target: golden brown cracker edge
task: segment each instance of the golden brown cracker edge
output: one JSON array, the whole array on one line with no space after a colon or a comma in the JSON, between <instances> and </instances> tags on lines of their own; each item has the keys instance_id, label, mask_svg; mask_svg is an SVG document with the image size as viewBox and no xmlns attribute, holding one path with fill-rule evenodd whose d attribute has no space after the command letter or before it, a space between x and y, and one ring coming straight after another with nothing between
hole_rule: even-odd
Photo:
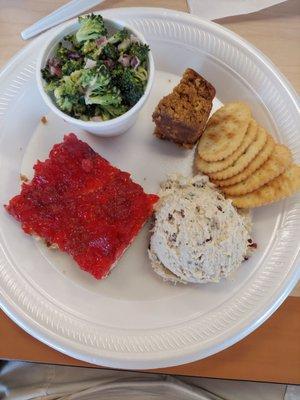
<instances>
[{"instance_id":1,"label":"golden brown cracker edge","mask_svg":"<svg viewBox=\"0 0 300 400\"><path fill-rule=\"evenodd\" d=\"M289 168L282 174L257 190L247 194L240 196L226 196L231 199L234 206L238 208L253 208L261 206L275 202L281 200L294 194L300 190L300 165L294 164Z\"/></svg>"},{"instance_id":2,"label":"golden brown cracker edge","mask_svg":"<svg viewBox=\"0 0 300 400\"><path fill-rule=\"evenodd\" d=\"M256 190L267 183L283 173L292 163L292 156L290 150L286 146L282 145L276 145L274 151L266 162L251 175L243 181L234 185L222 188L222 191L227 195L237 196L252 192Z\"/></svg>"}]
</instances>

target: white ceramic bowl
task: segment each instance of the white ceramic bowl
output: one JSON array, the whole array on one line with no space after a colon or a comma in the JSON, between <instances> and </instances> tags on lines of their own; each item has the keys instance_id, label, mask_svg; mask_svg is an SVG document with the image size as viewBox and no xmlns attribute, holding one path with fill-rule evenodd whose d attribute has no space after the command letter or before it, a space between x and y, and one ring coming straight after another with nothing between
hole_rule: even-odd
<instances>
[{"instance_id":1,"label":"white ceramic bowl","mask_svg":"<svg viewBox=\"0 0 300 400\"><path fill-rule=\"evenodd\" d=\"M44 88L45 83L41 75L41 69L45 67L47 60L53 55L57 45L64 36L76 32L80 27L77 19L66 23L55 30L53 36L50 36L40 53L37 63L36 74L38 88L43 99L49 108L56 114L68 122L91 133L101 136L116 136L125 132L134 124L140 111L149 95L154 79L154 64L153 57L150 50L148 60L148 81L143 95L137 103L132 108L122 115L113 119L106 121L95 122L93 121L84 121L72 117L60 110L50 96L46 92ZM128 31L138 38L142 43L146 43L144 36L136 30L126 25L119 21L115 21L108 19L104 19L110 35L118 30L124 28L128 29Z\"/></svg>"}]
</instances>

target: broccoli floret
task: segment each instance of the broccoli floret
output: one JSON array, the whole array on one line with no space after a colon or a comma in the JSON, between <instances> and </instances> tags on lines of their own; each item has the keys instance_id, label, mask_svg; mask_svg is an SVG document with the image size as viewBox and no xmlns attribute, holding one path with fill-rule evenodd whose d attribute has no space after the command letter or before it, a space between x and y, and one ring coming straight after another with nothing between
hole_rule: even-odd
<instances>
[{"instance_id":1,"label":"broccoli floret","mask_svg":"<svg viewBox=\"0 0 300 400\"><path fill-rule=\"evenodd\" d=\"M104 91L109 85L111 81L110 75L109 74L105 66L101 65L99 68L95 68L87 69L83 70L80 77L80 83L82 87L87 89L91 92Z\"/></svg>"},{"instance_id":2,"label":"broccoli floret","mask_svg":"<svg viewBox=\"0 0 300 400\"><path fill-rule=\"evenodd\" d=\"M101 47L97 48L97 46L94 51L91 53L89 53L89 57L90 55L92 59L96 61L98 61L100 56L102 52L102 48Z\"/></svg>"},{"instance_id":3,"label":"broccoli floret","mask_svg":"<svg viewBox=\"0 0 300 400\"><path fill-rule=\"evenodd\" d=\"M114 118L124 114L124 113L128 111L129 107L123 104L121 104L117 106L111 105L107 105L105 108L105 112L106 110L109 114L111 116Z\"/></svg>"},{"instance_id":4,"label":"broccoli floret","mask_svg":"<svg viewBox=\"0 0 300 400\"><path fill-rule=\"evenodd\" d=\"M112 44L120 43L121 42L125 39L129 38L129 31L128 33L127 29L123 28L123 29L117 32L112 36L108 39L108 42Z\"/></svg>"},{"instance_id":5,"label":"broccoli floret","mask_svg":"<svg viewBox=\"0 0 300 400\"><path fill-rule=\"evenodd\" d=\"M122 100L119 90L111 85L111 78L109 73L107 69L103 64L98 68L92 68L87 70L83 70L82 74L80 78L80 85L84 88L85 92L85 104L97 104L102 106L111 105L119 105Z\"/></svg>"},{"instance_id":6,"label":"broccoli floret","mask_svg":"<svg viewBox=\"0 0 300 400\"><path fill-rule=\"evenodd\" d=\"M69 75L74 72L74 71L79 70L83 67L83 60L69 60L65 62L62 67L62 71L63 75Z\"/></svg>"},{"instance_id":7,"label":"broccoli floret","mask_svg":"<svg viewBox=\"0 0 300 400\"><path fill-rule=\"evenodd\" d=\"M105 92L100 92L96 93L96 92L89 93L85 96L85 100L86 104L97 104L103 107L104 108L107 106L120 106L122 99L120 92L117 88L113 87L113 88Z\"/></svg>"},{"instance_id":8,"label":"broccoli floret","mask_svg":"<svg viewBox=\"0 0 300 400\"><path fill-rule=\"evenodd\" d=\"M45 88L46 92L50 93L54 91L59 85L60 84L60 80L58 79L54 80L52 80L48 83L47 84L44 88Z\"/></svg>"},{"instance_id":9,"label":"broccoli floret","mask_svg":"<svg viewBox=\"0 0 300 400\"><path fill-rule=\"evenodd\" d=\"M115 118L123 114L128 111L129 107L121 103L116 105L111 104L95 105L95 106L94 116L98 116L104 121L112 119L110 118Z\"/></svg>"},{"instance_id":10,"label":"broccoli floret","mask_svg":"<svg viewBox=\"0 0 300 400\"><path fill-rule=\"evenodd\" d=\"M111 115L100 106L96 105L92 106L96 108L93 109L95 110L94 115L94 117L100 117L100 120L104 121L109 120L111 119Z\"/></svg>"},{"instance_id":11,"label":"broccoli floret","mask_svg":"<svg viewBox=\"0 0 300 400\"><path fill-rule=\"evenodd\" d=\"M72 75L70 76L65 76L61 79L59 83L59 87L61 90L60 92L65 95L76 95L76 94L78 90L78 86L76 80L73 78L72 80Z\"/></svg>"},{"instance_id":12,"label":"broccoli floret","mask_svg":"<svg viewBox=\"0 0 300 400\"><path fill-rule=\"evenodd\" d=\"M147 60L149 50L150 50L149 46L147 44L137 43L133 43L130 48L129 50L129 54L132 56L136 56L139 60L142 63Z\"/></svg>"},{"instance_id":13,"label":"broccoli floret","mask_svg":"<svg viewBox=\"0 0 300 400\"><path fill-rule=\"evenodd\" d=\"M78 85L79 85L80 81L80 79L82 75L85 70L77 70L73 72L70 75L71 80Z\"/></svg>"},{"instance_id":14,"label":"broccoli floret","mask_svg":"<svg viewBox=\"0 0 300 400\"><path fill-rule=\"evenodd\" d=\"M69 113L72 111L73 106L75 103L71 101L71 98L67 96L61 95L59 92L59 88L58 90L55 94L55 99L58 106L62 111Z\"/></svg>"},{"instance_id":15,"label":"broccoli floret","mask_svg":"<svg viewBox=\"0 0 300 400\"><path fill-rule=\"evenodd\" d=\"M136 77L142 81L144 85L145 85L148 78L148 74L147 70L143 67L142 68L141 66L137 68L134 72Z\"/></svg>"},{"instance_id":16,"label":"broccoli floret","mask_svg":"<svg viewBox=\"0 0 300 400\"><path fill-rule=\"evenodd\" d=\"M71 34L66 36L65 36L62 41L62 46L68 49L69 50L78 50L81 48L81 44L77 41L75 34Z\"/></svg>"},{"instance_id":17,"label":"broccoli floret","mask_svg":"<svg viewBox=\"0 0 300 400\"><path fill-rule=\"evenodd\" d=\"M93 52L96 48L97 47L95 41L87 40L83 45L81 50L83 54L87 54Z\"/></svg>"},{"instance_id":18,"label":"broccoli floret","mask_svg":"<svg viewBox=\"0 0 300 400\"><path fill-rule=\"evenodd\" d=\"M103 65L98 68L93 68L88 70L84 70L80 78L80 85L84 88L85 92L85 97L84 97L86 105L91 105L93 104L101 106L101 109L105 110L111 115L121 115L124 111L124 106L121 106L122 100L121 94L119 89L112 85L110 74L104 65Z\"/></svg>"},{"instance_id":19,"label":"broccoli floret","mask_svg":"<svg viewBox=\"0 0 300 400\"><path fill-rule=\"evenodd\" d=\"M107 30L104 24L104 23L103 19L101 15L97 15L91 14L90 15L77 17L79 22L80 26L80 27L76 34L76 38L78 42L80 42L92 39L96 39L101 36L106 36L107 34Z\"/></svg>"},{"instance_id":20,"label":"broccoli floret","mask_svg":"<svg viewBox=\"0 0 300 400\"><path fill-rule=\"evenodd\" d=\"M71 112L73 107L78 101L79 94L78 90L78 86L76 81L72 80L71 76L64 76L60 81L58 86L54 90L53 95L54 93L55 100L61 110L65 111L69 113Z\"/></svg>"},{"instance_id":21,"label":"broccoli floret","mask_svg":"<svg viewBox=\"0 0 300 400\"><path fill-rule=\"evenodd\" d=\"M107 111L103 110L102 110L100 114L103 121L106 121L111 119L111 117L109 113Z\"/></svg>"},{"instance_id":22,"label":"broccoli floret","mask_svg":"<svg viewBox=\"0 0 300 400\"><path fill-rule=\"evenodd\" d=\"M115 61L119 58L119 53L115 46L113 44L109 43L107 43L102 50L101 56L102 56L105 58L111 59Z\"/></svg>"},{"instance_id":23,"label":"broccoli floret","mask_svg":"<svg viewBox=\"0 0 300 400\"><path fill-rule=\"evenodd\" d=\"M41 74L43 79L48 83L52 82L53 81L57 81L58 79L57 77L51 74L49 69L50 68L46 67L42 69L41 70Z\"/></svg>"},{"instance_id":24,"label":"broccoli floret","mask_svg":"<svg viewBox=\"0 0 300 400\"><path fill-rule=\"evenodd\" d=\"M112 84L115 86L120 87L119 84L120 86L121 79L124 73L125 69L121 64L117 63L111 72L111 74Z\"/></svg>"},{"instance_id":25,"label":"broccoli floret","mask_svg":"<svg viewBox=\"0 0 300 400\"><path fill-rule=\"evenodd\" d=\"M98 47L95 41L86 41L83 46L82 49L83 54L88 55L88 57L96 61L98 60L103 51L103 47Z\"/></svg>"},{"instance_id":26,"label":"broccoli floret","mask_svg":"<svg viewBox=\"0 0 300 400\"><path fill-rule=\"evenodd\" d=\"M72 115L83 120L88 121L89 119L88 113L90 113L92 117L94 114L94 110L95 109L91 110L86 106L85 101L83 96L81 96L78 101L74 106L73 104Z\"/></svg>"},{"instance_id":27,"label":"broccoli floret","mask_svg":"<svg viewBox=\"0 0 300 400\"><path fill-rule=\"evenodd\" d=\"M69 50L67 48L63 47L62 43L59 43L59 44L56 51L55 57L59 59L62 62L66 62L68 59L68 54Z\"/></svg>"},{"instance_id":28,"label":"broccoli floret","mask_svg":"<svg viewBox=\"0 0 300 400\"><path fill-rule=\"evenodd\" d=\"M95 68L90 68L92 69L86 69L82 71L80 78L80 85L84 88L85 88L92 84L92 82L96 81L96 75Z\"/></svg>"},{"instance_id":29,"label":"broccoli floret","mask_svg":"<svg viewBox=\"0 0 300 400\"><path fill-rule=\"evenodd\" d=\"M120 89L126 103L131 106L135 105L144 93L144 83L136 73L134 70L127 68L122 75L118 78L119 84Z\"/></svg>"},{"instance_id":30,"label":"broccoli floret","mask_svg":"<svg viewBox=\"0 0 300 400\"><path fill-rule=\"evenodd\" d=\"M129 47L131 43L131 42L130 38L127 38L123 40L118 46L118 50L122 53L124 53Z\"/></svg>"},{"instance_id":31,"label":"broccoli floret","mask_svg":"<svg viewBox=\"0 0 300 400\"><path fill-rule=\"evenodd\" d=\"M113 79L116 78L118 78L122 76L124 72L125 69L124 68L121 64L116 64L114 68L111 73Z\"/></svg>"}]
</instances>

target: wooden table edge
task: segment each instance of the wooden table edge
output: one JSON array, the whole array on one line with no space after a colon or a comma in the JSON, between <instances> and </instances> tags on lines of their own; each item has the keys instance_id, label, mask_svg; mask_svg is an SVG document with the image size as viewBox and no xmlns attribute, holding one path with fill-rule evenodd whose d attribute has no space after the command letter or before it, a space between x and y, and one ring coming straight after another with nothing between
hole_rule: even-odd
<instances>
[{"instance_id":1,"label":"wooden table edge","mask_svg":"<svg viewBox=\"0 0 300 400\"><path fill-rule=\"evenodd\" d=\"M300 384L300 341L298 335L300 331L300 297L289 297L269 319L252 333L234 345L214 355L198 361L178 366L144 371L145 372L154 372L166 374L203 377L278 383L289 384ZM95 368L103 368L67 356L49 347L31 336L19 327L5 314L1 312L0 317L1 324L0 329L0 358L10 360L23 360L44 363Z\"/></svg>"}]
</instances>

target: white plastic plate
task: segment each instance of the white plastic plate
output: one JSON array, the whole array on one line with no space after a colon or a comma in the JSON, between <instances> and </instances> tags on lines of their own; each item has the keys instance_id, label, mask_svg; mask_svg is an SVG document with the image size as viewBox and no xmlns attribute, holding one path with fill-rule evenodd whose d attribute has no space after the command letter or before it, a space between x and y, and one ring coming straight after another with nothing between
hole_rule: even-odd
<instances>
[{"instance_id":1,"label":"white plastic plate","mask_svg":"<svg viewBox=\"0 0 300 400\"><path fill-rule=\"evenodd\" d=\"M226 348L251 332L275 311L296 283L299 273L296 262L299 250L300 204L298 195L284 201L254 210L253 238L258 244L258 250L249 261L245 262L231 279L217 284L174 286L165 283L153 272L147 259L148 227L145 227L108 278L100 282L80 270L66 254L49 249L22 232L19 225L0 207L0 298L3 309L9 316L34 337L69 355L89 362L117 368L154 368L175 365L202 358ZM45 158L53 144L62 140L64 134L73 130L97 151L118 167L131 172L133 177L149 192L158 192L160 182L171 172L192 173L193 151L185 151L153 137L152 112L159 99L175 85L185 68L192 67L214 84L219 101L244 100L250 104L254 117L279 140L290 147L296 161L300 161L299 111L296 102L297 97L290 85L265 56L236 35L215 24L183 13L151 8L105 10L102 15L124 21L142 32L152 48L157 71L153 90L134 127L123 136L109 139L101 139L78 130L52 114L48 114L48 124L40 124L40 118L49 113L38 92L35 80L35 63L42 44L51 31L36 39L12 59L0 75L0 203L4 204L20 190L19 172L31 175L31 169L36 160Z\"/></svg>"}]
</instances>

